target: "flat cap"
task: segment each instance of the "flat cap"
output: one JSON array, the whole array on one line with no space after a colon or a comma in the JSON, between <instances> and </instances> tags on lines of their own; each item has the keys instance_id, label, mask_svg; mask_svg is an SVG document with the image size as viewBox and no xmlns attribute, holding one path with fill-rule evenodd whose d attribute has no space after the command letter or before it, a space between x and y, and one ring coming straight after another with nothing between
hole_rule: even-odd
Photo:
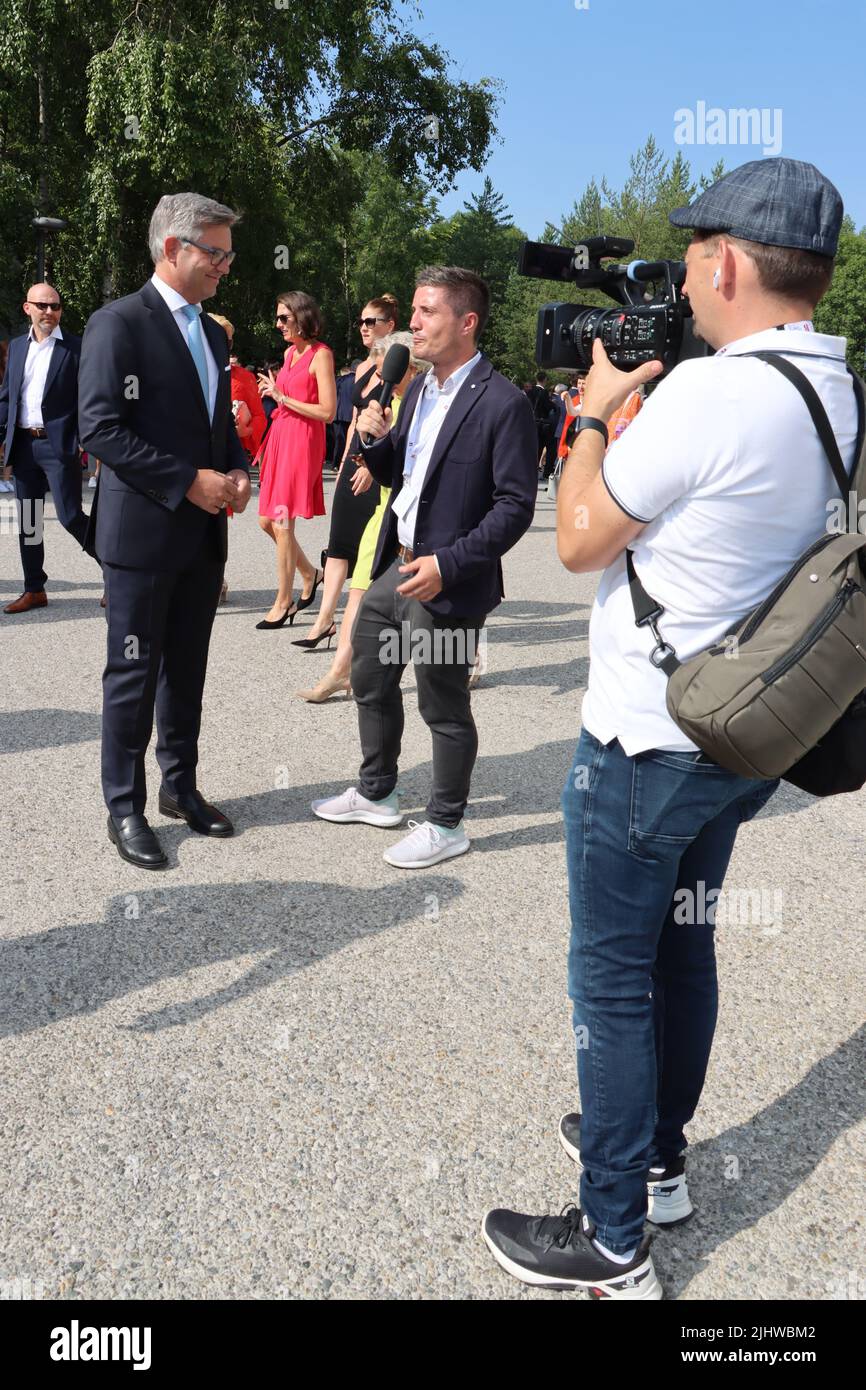
<instances>
[{"instance_id":1,"label":"flat cap","mask_svg":"<svg viewBox=\"0 0 866 1390\"><path fill-rule=\"evenodd\" d=\"M676 227L726 232L733 236L759 243L810 251L830 258L835 257L843 215L843 200L834 185L812 164L787 158L773 157L746 163L723 177L687 207L675 209L668 217Z\"/></svg>"}]
</instances>

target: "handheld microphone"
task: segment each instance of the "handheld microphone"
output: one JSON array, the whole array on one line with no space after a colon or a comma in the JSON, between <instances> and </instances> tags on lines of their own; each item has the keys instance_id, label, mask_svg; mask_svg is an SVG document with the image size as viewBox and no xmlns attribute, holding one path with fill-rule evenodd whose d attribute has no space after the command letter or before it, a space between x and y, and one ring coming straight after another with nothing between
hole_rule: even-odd
<instances>
[{"instance_id":1,"label":"handheld microphone","mask_svg":"<svg viewBox=\"0 0 866 1390\"><path fill-rule=\"evenodd\" d=\"M379 372L382 381L377 400L384 411L390 404L395 386L400 383L409 368L410 358L409 348L402 344L396 342L388 349ZM362 436L362 442L367 446L375 441L371 435Z\"/></svg>"}]
</instances>

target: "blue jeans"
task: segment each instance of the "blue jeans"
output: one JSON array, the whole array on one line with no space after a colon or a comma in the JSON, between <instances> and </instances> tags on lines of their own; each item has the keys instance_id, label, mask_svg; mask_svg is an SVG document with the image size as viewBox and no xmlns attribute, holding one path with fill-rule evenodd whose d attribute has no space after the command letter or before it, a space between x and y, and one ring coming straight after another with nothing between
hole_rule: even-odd
<instances>
[{"instance_id":1,"label":"blue jeans","mask_svg":"<svg viewBox=\"0 0 866 1390\"><path fill-rule=\"evenodd\" d=\"M606 747L584 730L563 795L572 925L568 964L581 1100L581 1206L598 1228L598 1239L616 1253L627 1253L640 1241L647 1210L646 1182L649 1167L668 1163L686 1148L683 1130L695 1112L704 1082L716 1021L718 998L712 909L702 910L711 891L722 885L740 823L751 818L776 790L779 782L750 780L731 773L699 753L652 750L629 758L615 739Z\"/></svg>"}]
</instances>

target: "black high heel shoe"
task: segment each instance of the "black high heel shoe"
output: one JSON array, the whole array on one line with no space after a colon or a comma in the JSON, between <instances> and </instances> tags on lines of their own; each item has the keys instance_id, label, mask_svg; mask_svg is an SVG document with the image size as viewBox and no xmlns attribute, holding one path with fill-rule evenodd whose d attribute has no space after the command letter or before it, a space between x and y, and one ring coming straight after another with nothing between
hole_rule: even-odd
<instances>
[{"instance_id":1,"label":"black high heel shoe","mask_svg":"<svg viewBox=\"0 0 866 1390\"><path fill-rule=\"evenodd\" d=\"M292 644L309 651L316 649L323 640L327 637L327 649L330 650L331 642L336 634L336 625L332 624L330 629L315 638L301 639L294 640Z\"/></svg>"},{"instance_id":2,"label":"black high heel shoe","mask_svg":"<svg viewBox=\"0 0 866 1390\"><path fill-rule=\"evenodd\" d=\"M257 630L273 630L283 627L288 618L291 627L299 609L296 603L292 608L286 610L282 617L274 621L262 620L255 625Z\"/></svg>"},{"instance_id":3,"label":"black high heel shoe","mask_svg":"<svg viewBox=\"0 0 866 1390\"><path fill-rule=\"evenodd\" d=\"M324 572L317 571L314 577L313 587L310 595L305 598L302 597L296 602L295 607L297 612L302 611L310 606L314 600L318 586L324 580Z\"/></svg>"}]
</instances>

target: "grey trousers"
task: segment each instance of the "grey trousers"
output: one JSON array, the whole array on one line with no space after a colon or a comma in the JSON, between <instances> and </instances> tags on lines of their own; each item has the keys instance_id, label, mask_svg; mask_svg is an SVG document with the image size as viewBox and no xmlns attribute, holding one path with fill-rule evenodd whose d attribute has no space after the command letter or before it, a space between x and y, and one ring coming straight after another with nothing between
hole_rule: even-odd
<instances>
[{"instance_id":1,"label":"grey trousers","mask_svg":"<svg viewBox=\"0 0 866 1390\"><path fill-rule=\"evenodd\" d=\"M372 584L361 604L353 631L352 687L358 711L360 738L363 757L358 790L370 800L381 800L396 788L404 718L400 681L407 663L415 665L419 710L433 737L433 785L425 817L436 825L453 828L460 823L466 806L478 744L477 731L471 711L468 681L486 615L439 618L417 601L395 592L408 577L400 572L398 559Z\"/></svg>"}]
</instances>

